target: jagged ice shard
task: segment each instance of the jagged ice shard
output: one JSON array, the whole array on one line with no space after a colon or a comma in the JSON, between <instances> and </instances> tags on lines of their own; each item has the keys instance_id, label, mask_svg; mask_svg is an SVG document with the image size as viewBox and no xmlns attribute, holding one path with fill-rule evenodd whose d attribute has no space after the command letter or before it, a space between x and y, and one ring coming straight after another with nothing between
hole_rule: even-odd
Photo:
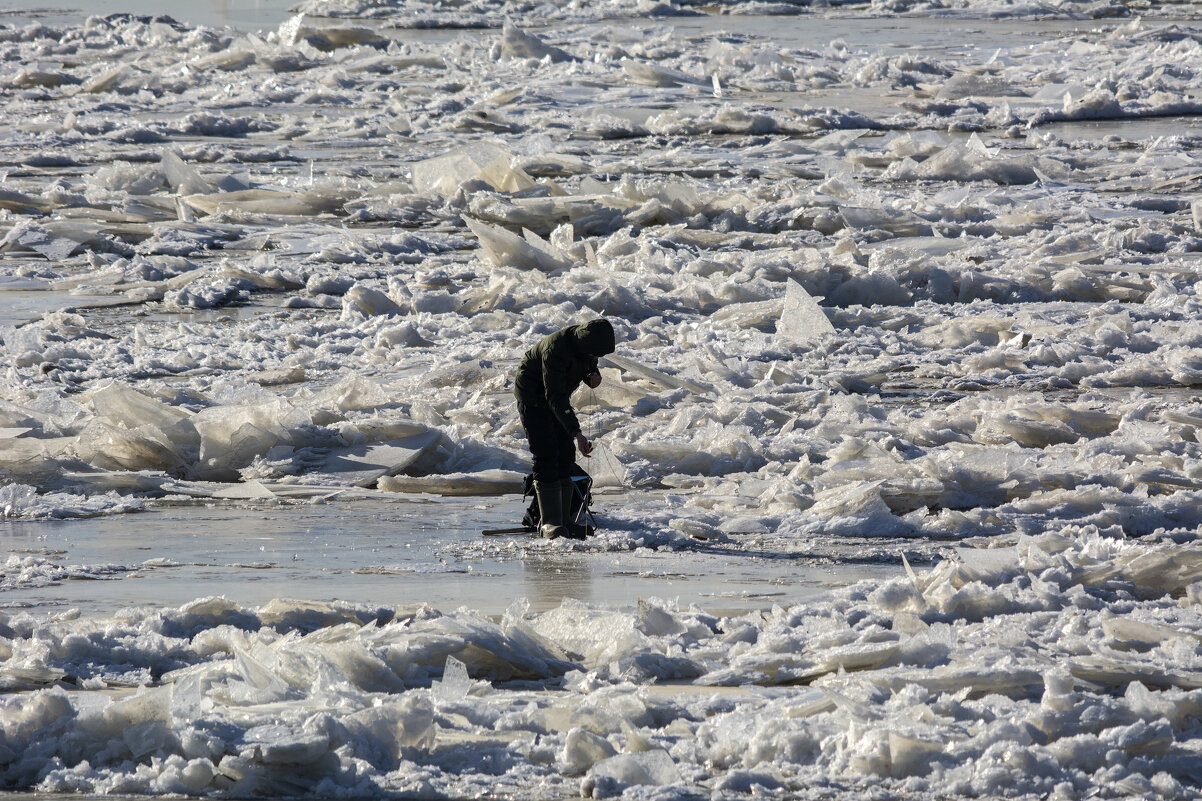
<instances>
[{"instance_id":1,"label":"jagged ice shard","mask_svg":"<svg viewBox=\"0 0 1202 801\"><path fill-rule=\"evenodd\" d=\"M829 334L835 334L836 330L815 298L810 295L795 281L789 280L786 286L784 304L776 327L777 335L793 343L802 345L814 342Z\"/></svg>"}]
</instances>

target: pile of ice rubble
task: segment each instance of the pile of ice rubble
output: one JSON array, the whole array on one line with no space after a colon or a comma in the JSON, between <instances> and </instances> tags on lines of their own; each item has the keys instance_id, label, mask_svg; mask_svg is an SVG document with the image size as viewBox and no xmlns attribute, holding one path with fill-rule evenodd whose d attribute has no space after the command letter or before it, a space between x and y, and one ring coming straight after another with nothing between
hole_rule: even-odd
<instances>
[{"instance_id":1,"label":"pile of ice rubble","mask_svg":"<svg viewBox=\"0 0 1202 801\"><path fill-rule=\"evenodd\" d=\"M680 492L674 516L652 522L710 535L736 524L750 531L981 534L1066 518L1143 533L1198 524L1200 405L1157 389L1191 387L1202 381L1196 266L1200 206L1180 191L1202 173L1183 140L1069 142L1038 132L1047 121L1192 113L1202 48L1187 28L1131 22L968 64L833 44L819 52L721 36L699 48L662 29L640 38L594 25L536 36L513 27L447 43L406 41L301 16L260 37L119 16L63 31L36 26L4 33L15 101L35 123L5 130L3 147L28 168L5 181L5 277L13 286L107 294L122 307L58 312L1 331L6 379L0 383L0 473L14 488L5 513L39 516L130 509L129 497L311 498L344 486L457 493L513 491L527 462L507 382L518 356L542 334L601 313L617 321L622 344L599 391L576 399L605 448L589 467L604 483ZM914 87L913 97L879 120L845 109L761 103L758 91L818 92L825 86Z\"/></svg>"},{"instance_id":2,"label":"pile of ice rubble","mask_svg":"<svg viewBox=\"0 0 1202 801\"><path fill-rule=\"evenodd\" d=\"M4 787L81 793L363 796L395 791L410 797L565 797L580 791L595 797L701 798L788 791L800 797L888 797L1197 798L1202 776L1202 664L1199 647L1202 556L1167 545L1131 543L1088 527L1024 538L1017 547L967 565L947 561L927 572L877 584L861 583L815 603L728 619L648 600L627 611L572 603L537 615L517 605L497 621L463 610L451 613L277 601L255 610L208 598L173 610L138 608L94 620L66 612L47 620L20 613L1 622L0 778Z\"/></svg>"},{"instance_id":3,"label":"pile of ice rubble","mask_svg":"<svg viewBox=\"0 0 1202 801\"><path fill-rule=\"evenodd\" d=\"M550 3L530 4L505 0L474 0L449 4L424 0L406 0L402 3L373 0L305 0L294 8L304 13L322 16L367 19L414 27L490 27L499 19L521 19L530 24L603 20L642 16L667 18L702 14L743 15L807 15L815 11L858 12L879 15L914 14L993 19L1058 19L1087 20L1106 19L1153 11L1163 15L1191 17L1197 13L1197 3L1181 0L1155 5L1144 0L1042 0L1033 3L1022 0L823 0L814 3L809 0L608 0L604 3L588 3L578 0Z\"/></svg>"},{"instance_id":4,"label":"pile of ice rubble","mask_svg":"<svg viewBox=\"0 0 1202 801\"><path fill-rule=\"evenodd\" d=\"M833 341L785 361L753 362L704 387L626 361L627 373L607 367L608 384L577 403L603 435L601 453L586 464L600 483L664 489L683 504L643 519L716 536L735 519L756 518L755 530L789 533L856 532L868 535L942 534L960 536L1040 529L1047 521L1062 518L1123 527L1130 535L1199 525L1202 466L1196 434L1202 415L1195 404L1168 403L1144 391L1083 395L1065 402L1030 393L950 395L944 402L897 404L852 394L826 383L857 379L824 361L841 346ZM390 387L353 377L318 393L303 389L287 395L259 389L192 411L113 382L66 396L40 390L28 405L4 404L11 425L30 435L6 439L0 465L19 480L0 490L4 515L82 514L139 507L127 497L317 498L358 483L393 490L481 495L519 491L525 453L501 369L473 362L457 368L470 385L432 384L431 373L419 378L431 389L420 395L408 378ZM1027 358L1020 345L1002 345L977 351L987 358ZM699 363L688 342L679 340L668 347ZM749 335L742 340L772 348L770 335ZM1073 344L1061 342L1046 346L1062 353ZM462 404L469 394L482 400L474 406Z\"/></svg>"}]
</instances>

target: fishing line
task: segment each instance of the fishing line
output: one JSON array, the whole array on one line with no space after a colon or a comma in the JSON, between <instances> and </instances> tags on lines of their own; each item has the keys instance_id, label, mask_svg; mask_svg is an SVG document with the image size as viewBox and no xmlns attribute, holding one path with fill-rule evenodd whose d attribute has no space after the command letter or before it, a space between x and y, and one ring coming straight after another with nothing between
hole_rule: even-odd
<instances>
[{"instance_id":1,"label":"fishing line","mask_svg":"<svg viewBox=\"0 0 1202 801\"><path fill-rule=\"evenodd\" d=\"M595 408L598 404L595 389L591 387L588 388L589 401L589 405L594 408L593 416L590 418L589 437L590 441L596 439L600 433L600 426L595 414Z\"/></svg>"},{"instance_id":2,"label":"fishing line","mask_svg":"<svg viewBox=\"0 0 1202 801\"><path fill-rule=\"evenodd\" d=\"M602 470L607 470L616 477L621 488L626 489L625 480L625 472L607 447L601 451ZM599 405L594 388L588 387L590 405L594 408L593 416L590 420L589 439L596 445L601 432L600 425L595 410Z\"/></svg>"}]
</instances>

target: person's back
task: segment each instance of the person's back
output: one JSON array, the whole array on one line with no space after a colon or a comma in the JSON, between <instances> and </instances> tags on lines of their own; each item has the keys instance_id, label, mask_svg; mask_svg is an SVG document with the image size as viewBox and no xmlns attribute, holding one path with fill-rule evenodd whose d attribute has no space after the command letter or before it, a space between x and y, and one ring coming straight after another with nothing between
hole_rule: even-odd
<instances>
[{"instance_id":1,"label":"person's back","mask_svg":"<svg viewBox=\"0 0 1202 801\"><path fill-rule=\"evenodd\" d=\"M596 367L596 358L614 352L615 336L612 326L607 320L599 319L582 325L567 327L544 337L524 354L515 378L515 394L520 402L533 405L550 405L550 398L562 389L570 395L583 380L586 374ZM544 378L548 375L557 379L548 386Z\"/></svg>"}]
</instances>

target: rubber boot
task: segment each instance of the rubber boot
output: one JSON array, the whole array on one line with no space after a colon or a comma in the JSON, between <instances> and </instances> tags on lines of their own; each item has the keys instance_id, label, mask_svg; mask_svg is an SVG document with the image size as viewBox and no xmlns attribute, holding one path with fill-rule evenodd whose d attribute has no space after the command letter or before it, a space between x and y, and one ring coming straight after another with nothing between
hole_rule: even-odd
<instances>
[{"instance_id":1,"label":"rubber boot","mask_svg":"<svg viewBox=\"0 0 1202 801\"><path fill-rule=\"evenodd\" d=\"M561 485L561 493L565 524L567 531L566 537L582 541L590 533L585 525L579 522L572 512L575 489L571 478L562 480Z\"/></svg>"},{"instance_id":2,"label":"rubber boot","mask_svg":"<svg viewBox=\"0 0 1202 801\"><path fill-rule=\"evenodd\" d=\"M535 490L540 512L540 519L539 536L543 538L551 538L567 536L568 532L564 524L563 494L560 482L535 482Z\"/></svg>"}]
</instances>

